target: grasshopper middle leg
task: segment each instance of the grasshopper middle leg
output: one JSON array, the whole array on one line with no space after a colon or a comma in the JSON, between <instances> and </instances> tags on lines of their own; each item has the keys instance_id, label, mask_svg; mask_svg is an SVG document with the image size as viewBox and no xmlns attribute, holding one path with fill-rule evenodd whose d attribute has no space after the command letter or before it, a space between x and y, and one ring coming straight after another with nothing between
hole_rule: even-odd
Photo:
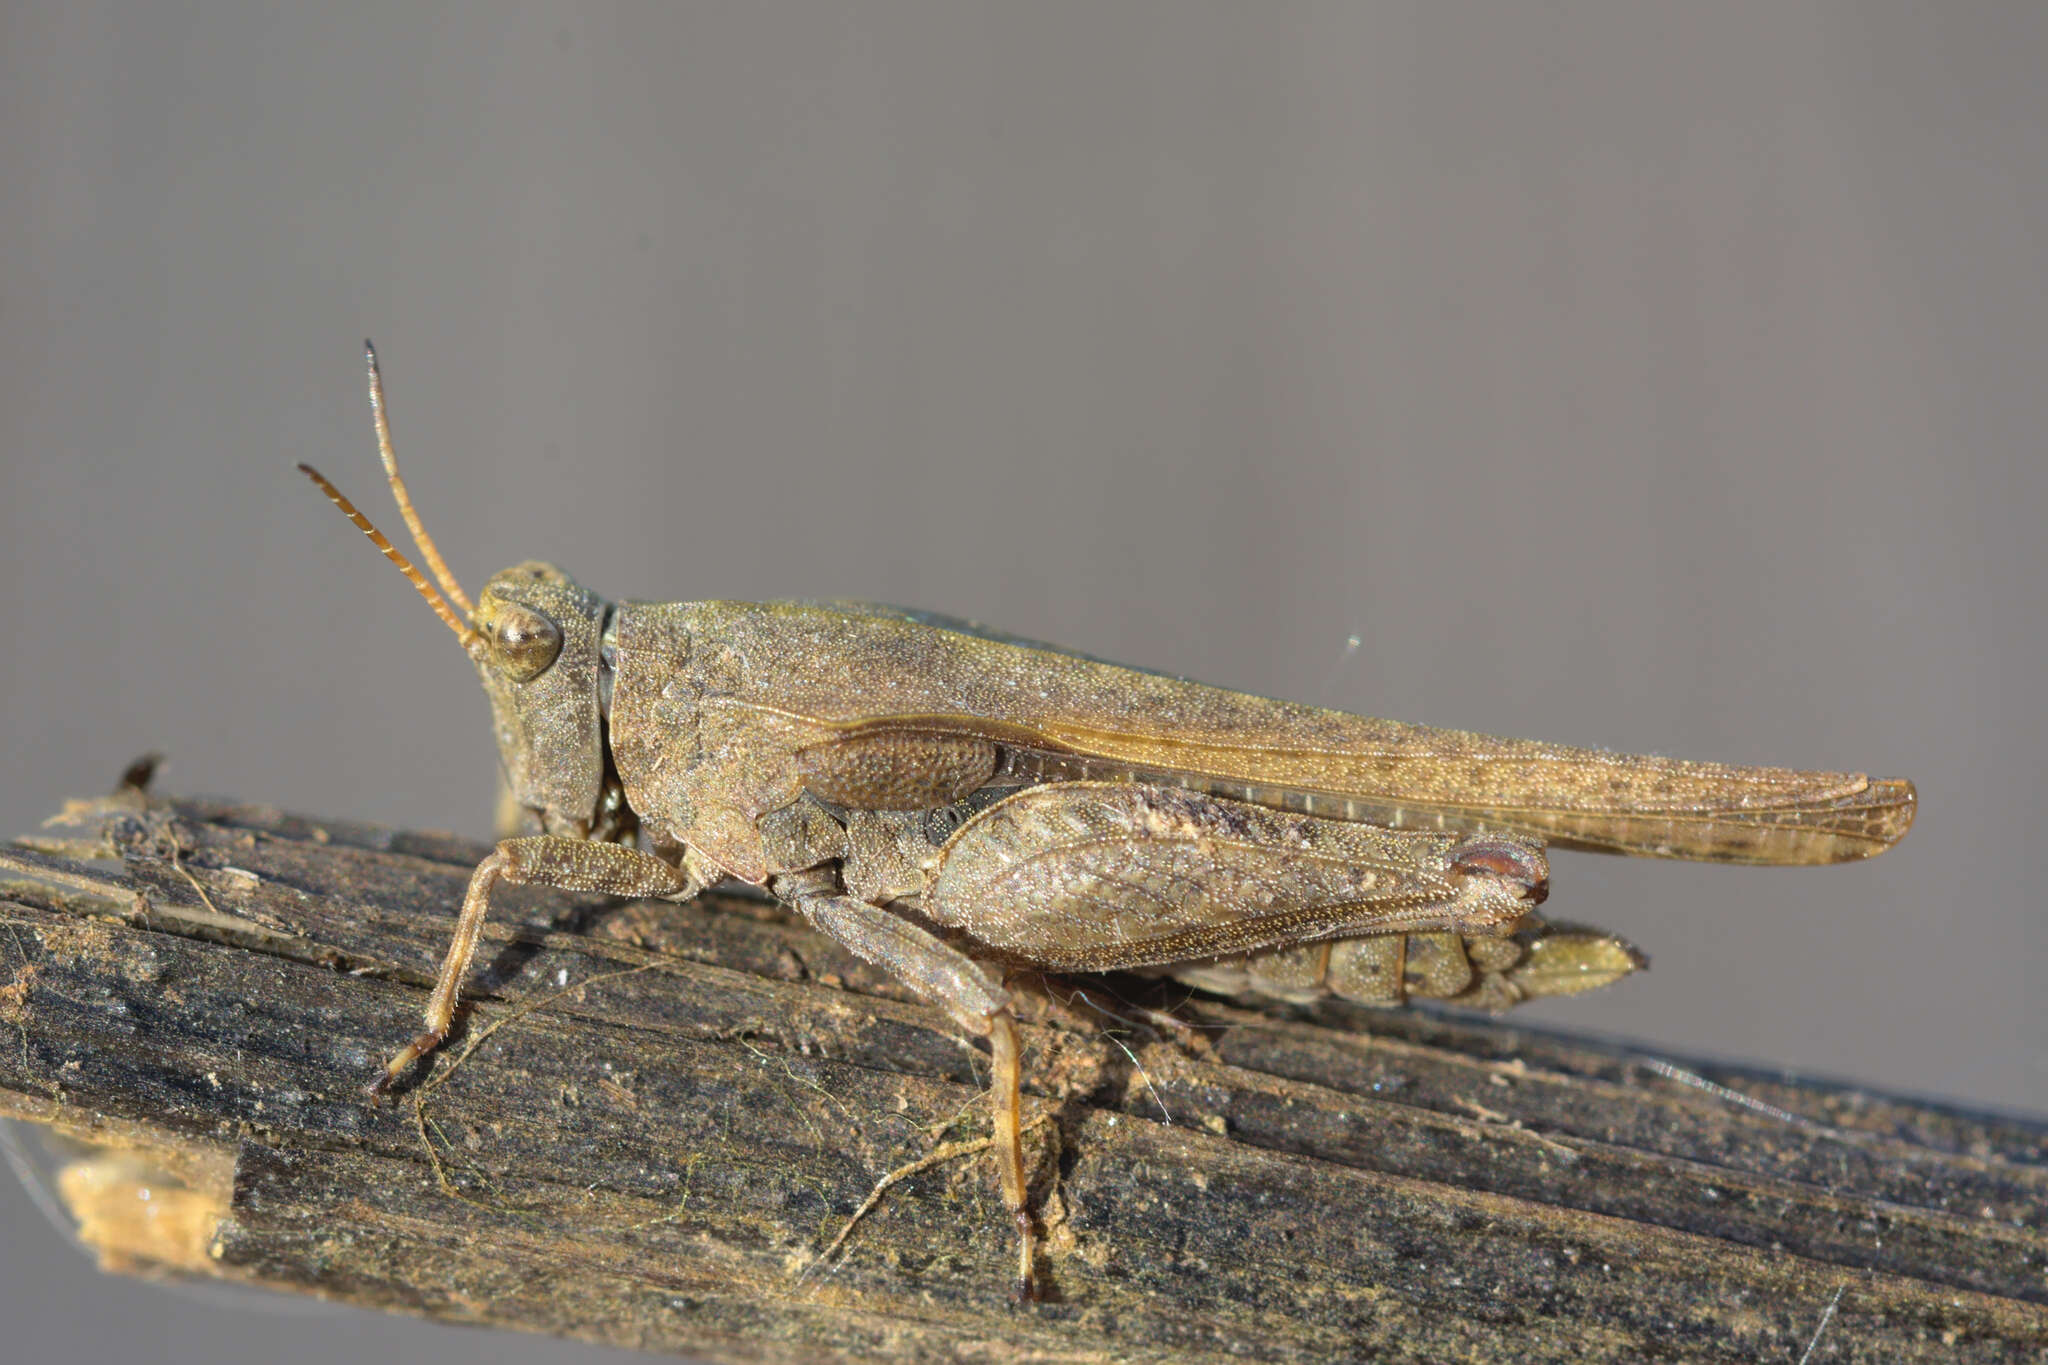
<instances>
[{"instance_id":1,"label":"grasshopper middle leg","mask_svg":"<svg viewBox=\"0 0 2048 1365\"><path fill-rule=\"evenodd\" d=\"M1002 1197L1018 1231L1017 1298L1027 1301L1035 1296L1034 1228L1027 1204L1027 1186L1021 1144L1021 1064L1019 1040L1007 992L986 968L916 924L888 910L827 889L827 880L814 873L776 879L771 888L816 927L862 958L888 970L908 987L944 1008L964 1031L988 1037L991 1045L993 1126Z\"/></svg>"}]
</instances>

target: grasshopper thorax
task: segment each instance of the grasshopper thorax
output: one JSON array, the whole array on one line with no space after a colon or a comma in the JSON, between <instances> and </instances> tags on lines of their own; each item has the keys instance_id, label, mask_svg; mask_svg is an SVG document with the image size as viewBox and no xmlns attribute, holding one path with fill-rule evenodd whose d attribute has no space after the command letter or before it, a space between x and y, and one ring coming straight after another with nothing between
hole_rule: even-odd
<instances>
[{"instance_id":1,"label":"grasshopper thorax","mask_svg":"<svg viewBox=\"0 0 2048 1365\"><path fill-rule=\"evenodd\" d=\"M506 776L519 806L537 817L544 831L586 838L597 823L605 785L601 641L609 604L552 566L530 561L495 575L479 594L473 618L476 642L468 648L492 707L494 730Z\"/></svg>"}]
</instances>

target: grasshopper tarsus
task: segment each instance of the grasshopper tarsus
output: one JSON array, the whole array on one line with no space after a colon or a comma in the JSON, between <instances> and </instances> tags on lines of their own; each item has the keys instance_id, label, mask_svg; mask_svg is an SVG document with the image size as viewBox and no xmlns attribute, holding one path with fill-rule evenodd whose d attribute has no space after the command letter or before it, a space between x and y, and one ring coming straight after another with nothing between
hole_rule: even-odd
<instances>
[{"instance_id":1,"label":"grasshopper tarsus","mask_svg":"<svg viewBox=\"0 0 2048 1365\"><path fill-rule=\"evenodd\" d=\"M415 1036L400 1052L396 1054L364 1088L364 1092L374 1103L379 1102L419 1059L434 1051L446 1038L446 1029L425 1031Z\"/></svg>"},{"instance_id":2,"label":"grasshopper tarsus","mask_svg":"<svg viewBox=\"0 0 2048 1365\"><path fill-rule=\"evenodd\" d=\"M1028 1305L1041 1300L1041 1286L1036 1270L1037 1227L1028 1208L1019 1207L1013 1212L1018 1234L1020 1266L1013 1290L1014 1301L1019 1305Z\"/></svg>"}]
</instances>

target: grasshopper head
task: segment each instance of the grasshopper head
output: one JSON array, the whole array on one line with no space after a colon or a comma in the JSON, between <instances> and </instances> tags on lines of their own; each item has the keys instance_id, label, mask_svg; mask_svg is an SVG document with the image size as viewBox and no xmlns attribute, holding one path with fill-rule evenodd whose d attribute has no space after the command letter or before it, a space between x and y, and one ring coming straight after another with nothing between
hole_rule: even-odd
<instances>
[{"instance_id":1,"label":"grasshopper head","mask_svg":"<svg viewBox=\"0 0 2048 1365\"><path fill-rule=\"evenodd\" d=\"M494 729L507 779L519 805L537 816L546 832L586 837L596 820L604 785L604 756L600 694L600 639L608 604L551 565L530 561L497 574L483 588L471 619L478 643L468 646L493 710Z\"/></svg>"},{"instance_id":2,"label":"grasshopper head","mask_svg":"<svg viewBox=\"0 0 2048 1365\"><path fill-rule=\"evenodd\" d=\"M493 709L495 730L507 779L520 806L535 816L547 833L585 837L602 825L605 837L614 837L621 823L616 794L606 790L599 642L609 605L550 565L530 561L494 576L473 606L423 527L396 466L375 351L366 343L372 405L380 451L394 497L426 565L440 586L441 592L323 476L304 463L299 466L404 574L461 642L477 668Z\"/></svg>"}]
</instances>

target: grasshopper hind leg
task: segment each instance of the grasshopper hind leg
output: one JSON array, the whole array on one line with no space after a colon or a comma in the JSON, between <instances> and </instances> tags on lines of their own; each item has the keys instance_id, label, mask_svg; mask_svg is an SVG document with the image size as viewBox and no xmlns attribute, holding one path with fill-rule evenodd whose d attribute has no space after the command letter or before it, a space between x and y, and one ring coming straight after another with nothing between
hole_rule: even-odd
<instances>
[{"instance_id":1,"label":"grasshopper hind leg","mask_svg":"<svg viewBox=\"0 0 2048 1365\"><path fill-rule=\"evenodd\" d=\"M889 910L828 889L830 879L813 873L775 879L770 888L815 927L860 957L888 971L914 991L944 1008L964 1032L989 1038L992 1058L993 1143L997 1155L1002 1197L1018 1233L1017 1298L1026 1302L1037 1297L1034 1225L1028 1207L1022 1144L1021 1058L1019 1040L1007 990L983 966L913 922Z\"/></svg>"}]
</instances>

